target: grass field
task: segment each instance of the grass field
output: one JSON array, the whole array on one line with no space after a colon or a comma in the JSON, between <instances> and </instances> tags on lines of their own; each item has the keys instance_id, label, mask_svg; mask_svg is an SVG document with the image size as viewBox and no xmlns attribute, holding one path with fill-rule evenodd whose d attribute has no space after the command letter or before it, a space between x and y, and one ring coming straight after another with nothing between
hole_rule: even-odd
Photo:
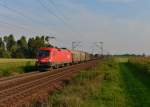
<instances>
[{"instance_id":1,"label":"grass field","mask_svg":"<svg viewBox=\"0 0 150 107\"><path fill-rule=\"evenodd\" d=\"M31 59L0 59L0 77L6 76L15 75L22 73L33 71L35 69L34 64L35 66L35 60Z\"/></svg>"},{"instance_id":2,"label":"grass field","mask_svg":"<svg viewBox=\"0 0 150 107\"><path fill-rule=\"evenodd\" d=\"M150 107L150 76L148 67L150 66L148 62L150 61L145 59L145 62L143 66L143 60L142 63L136 63L135 59L119 58L112 58L110 59L106 59L102 61L101 62L97 67L87 70L83 71L76 77L71 81L69 85L65 86L63 90L58 90L51 95L49 96L48 100L44 103L40 105L36 105L36 107ZM104 73L105 74L104 79L103 81L101 78ZM146 62L146 67L145 65Z\"/></svg>"}]
</instances>

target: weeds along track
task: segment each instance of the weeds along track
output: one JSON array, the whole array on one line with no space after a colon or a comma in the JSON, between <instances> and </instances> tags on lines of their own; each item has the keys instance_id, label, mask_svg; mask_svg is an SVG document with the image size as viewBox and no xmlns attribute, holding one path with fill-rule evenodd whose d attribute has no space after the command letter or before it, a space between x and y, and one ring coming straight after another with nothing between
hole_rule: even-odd
<instances>
[{"instance_id":1,"label":"weeds along track","mask_svg":"<svg viewBox=\"0 0 150 107\"><path fill-rule=\"evenodd\" d=\"M94 60L88 62L74 65L58 69L52 70L52 72L44 72L30 73L25 75L13 77L6 79L4 79L0 80L0 107L20 107L25 105L30 104L30 102L34 100L37 101L43 100L46 96L56 88L59 88L63 81L69 80L80 71L80 70L89 68L93 66L97 63L98 60Z\"/></svg>"}]
</instances>

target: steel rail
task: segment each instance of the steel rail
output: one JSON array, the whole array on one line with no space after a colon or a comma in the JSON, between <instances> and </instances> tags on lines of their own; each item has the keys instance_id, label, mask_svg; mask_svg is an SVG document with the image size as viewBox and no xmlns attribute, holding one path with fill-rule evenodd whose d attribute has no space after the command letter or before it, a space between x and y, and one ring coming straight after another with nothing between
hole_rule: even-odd
<instances>
[{"instance_id":1,"label":"steel rail","mask_svg":"<svg viewBox=\"0 0 150 107\"><path fill-rule=\"evenodd\" d=\"M29 75L30 74L18 77L15 78L15 77L11 79L11 78L1 81L0 82L0 107L17 107L19 104L19 107L20 107L24 104L28 104L26 103L41 96L45 93L45 95L49 91L51 90L61 83L64 83L61 81L65 80L69 80L67 79L72 77L81 70L84 69L89 68L95 65L98 61L99 60L95 60L84 63L82 63L66 67L53 70L53 72L47 72L37 73Z\"/></svg>"}]
</instances>

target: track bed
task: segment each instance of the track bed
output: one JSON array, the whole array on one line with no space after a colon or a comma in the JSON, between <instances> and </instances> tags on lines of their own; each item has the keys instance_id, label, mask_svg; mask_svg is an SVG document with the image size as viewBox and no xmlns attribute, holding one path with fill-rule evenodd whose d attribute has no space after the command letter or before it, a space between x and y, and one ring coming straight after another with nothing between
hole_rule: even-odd
<instances>
[{"instance_id":1,"label":"track bed","mask_svg":"<svg viewBox=\"0 0 150 107\"><path fill-rule=\"evenodd\" d=\"M96 65L95 64L99 61L98 60L94 60L88 62L74 65L62 68L52 70L51 72L39 72L26 74L18 76L10 77L11 78L0 79L0 107L20 107L24 105L30 104L33 100L39 101L44 99L47 95L55 89L60 87L61 84L63 84L63 81L69 80L74 76L81 70L89 68Z\"/></svg>"}]
</instances>

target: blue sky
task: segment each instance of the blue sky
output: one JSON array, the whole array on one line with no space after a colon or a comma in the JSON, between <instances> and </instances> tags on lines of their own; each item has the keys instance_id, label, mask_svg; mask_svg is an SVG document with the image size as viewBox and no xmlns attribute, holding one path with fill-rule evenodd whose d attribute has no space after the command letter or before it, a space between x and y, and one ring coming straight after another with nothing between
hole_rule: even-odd
<instances>
[{"instance_id":1,"label":"blue sky","mask_svg":"<svg viewBox=\"0 0 150 107\"><path fill-rule=\"evenodd\" d=\"M16 38L18 38L22 35L29 37L37 35L56 35L57 38L55 42L57 46L66 47L71 47L71 41L82 41L82 47L86 50L91 51L92 46L93 42L103 41L104 43L105 49L111 53L117 54L122 53L145 53L150 54L150 21L150 0L52 0L54 5L50 2L51 0L39 0L49 9L49 13L44 7L42 7L38 0L0 0L0 35L6 35L12 33L16 35ZM15 13L12 9L16 11ZM8 6L6 7L2 6Z\"/></svg>"}]
</instances>

